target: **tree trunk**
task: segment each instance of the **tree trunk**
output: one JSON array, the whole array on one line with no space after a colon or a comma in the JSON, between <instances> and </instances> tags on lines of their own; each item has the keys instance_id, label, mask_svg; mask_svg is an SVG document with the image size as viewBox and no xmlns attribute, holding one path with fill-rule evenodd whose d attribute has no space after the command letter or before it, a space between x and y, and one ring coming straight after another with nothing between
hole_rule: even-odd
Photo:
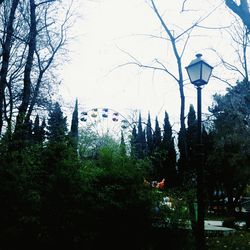
<instances>
[{"instance_id":1,"label":"tree trunk","mask_svg":"<svg viewBox=\"0 0 250 250\"><path fill-rule=\"evenodd\" d=\"M25 116L29 105L31 92L31 72L33 64L33 60L36 47L36 33L37 35L36 26L36 15L35 11L36 7L34 0L30 0L30 28L29 41L28 45L29 47L27 59L24 71L24 86L22 96L22 101L20 106L19 107L19 112L17 118L16 125L16 129L24 123Z\"/></svg>"},{"instance_id":2,"label":"tree trunk","mask_svg":"<svg viewBox=\"0 0 250 250\"><path fill-rule=\"evenodd\" d=\"M13 35L13 25L15 18L15 14L19 1L20 0L13 0L7 25L6 34L6 38L2 45L2 50L3 48L2 55L2 66L0 72L0 136L2 133L3 120L4 108L4 96L5 89L7 85L7 76L9 65L10 57L11 43ZM3 2L1 0L0 4Z\"/></svg>"},{"instance_id":3,"label":"tree trunk","mask_svg":"<svg viewBox=\"0 0 250 250\"><path fill-rule=\"evenodd\" d=\"M246 27L247 27L248 31L250 31L250 15L249 6L247 0L241 0L239 5L233 0L225 0L225 2L228 8L232 10L234 13L238 15Z\"/></svg>"}]
</instances>

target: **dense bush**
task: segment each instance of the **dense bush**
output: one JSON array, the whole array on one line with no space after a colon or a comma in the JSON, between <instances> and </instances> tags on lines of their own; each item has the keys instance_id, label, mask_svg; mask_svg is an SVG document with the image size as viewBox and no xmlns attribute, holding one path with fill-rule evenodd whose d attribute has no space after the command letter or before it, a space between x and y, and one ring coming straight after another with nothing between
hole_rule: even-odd
<instances>
[{"instance_id":1,"label":"dense bush","mask_svg":"<svg viewBox=\"0 0 250 250\"><path fill-rule=\"evenodd\" d=\"M92 249L97 248L99 244L114 248L118 239L128 246L143 243L147 232L151 225L152 198L150 189L143 185L143 178L146 173L145 162L139 163L119 154L119 152L107 147L100 149L97 159L87 160L80 162L66 140L58 143L49 143L42 145L33 145L27 146L18 151L8 152L4 150L6 146L2 144L0 176L1 188L0 194L1 202L0 235L1 246L7 246L3 249L13 249L14 245L38 248L42 249L51 246L74 249L80 247L86 247L83 249Z\"/></svg>"}]
</instances>

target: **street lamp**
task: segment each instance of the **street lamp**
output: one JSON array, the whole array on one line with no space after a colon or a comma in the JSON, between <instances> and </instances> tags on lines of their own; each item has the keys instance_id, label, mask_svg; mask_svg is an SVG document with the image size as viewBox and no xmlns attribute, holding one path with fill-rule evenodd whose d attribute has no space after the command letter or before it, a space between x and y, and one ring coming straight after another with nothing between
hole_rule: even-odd
<instances>
[{"instance_id":1,"label":"street lamp","mask_svg":"<svg viewBox=\"0 0 250 250\"><path fill-rule=\"evenodd\" d=\"M202 86L207 84L211 75L213 67L211 66L201 58L203 54L197 54L195 59L191 61L191 62L186 68L190 81L197 89L197 124L198 128L197 157L197 192L198 214L198 219L196 228L197 244L197 249L200 250L205 249L204 221L204 209L203 186L203 156L202 143L201 110L201 94Z\"/></svg>"}]
</instances>

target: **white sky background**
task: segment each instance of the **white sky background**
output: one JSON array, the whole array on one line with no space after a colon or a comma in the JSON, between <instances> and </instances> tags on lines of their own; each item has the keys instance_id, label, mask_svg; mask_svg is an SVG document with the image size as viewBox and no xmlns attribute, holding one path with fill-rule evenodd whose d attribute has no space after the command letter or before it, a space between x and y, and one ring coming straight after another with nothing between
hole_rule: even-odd
<instances>
[{"instance_id":1,"label":"white sky background","mask_svg":"<svg viewBox=\"0 0 250 250\"><path fill-rule=\"evenodd\" d=\"M69 63L63 67L61 93L67 102L73 104L76 97L81 107L80 111L96 108L110 108L116 110L127 117L132 110L140 110L145 119L150 110L152 120L158 114L160 123L162 123L165 110L169 113L171 124L178 126L180 106L178 85L170 76L165 73L137 67L136 65L118 66L133 61L123 50L134 56L143 64L152 65L153 60L157 59L173 72L177 73L177 67L170 43L161 39L151 38L146 35L166 36L156 15L145 0L98 0L94 1L78 0L81 5L78 9L79 15L83 17L77 21L72 31L77 38L70 46ZM168 1L164 0L155 0L159 12L163 15L166 22L177 34L189 27L201 17L208 14L211 10L220 5L201 25L212 27L228 26L233 20L233 16L225 6L222 0L188 0L185 6L189 11L180 13L183 0ZM225 68L218 66L219 60L215 53L209 49L215 49L232 63L236 57L228 34L225 30L213 29L195 29L192 33L183 58L183 67L188 65L198 52L203 54L203 58L210 64L215 67L213 73L222 78L230 77L228 72ZM208 85L203 89L203 112L207 112L207 108L211 103L213 93L223 93L227 85L218 80L211 78ZM196 107L196 89L188 83L187 74L184 68L184 77L187 81L185 86L186 104L186 114L188 112L190 102ZM180 49L183 47L183 41L178 43ZM233 83L238 79L234 78Z\"/></svg>"}]
</instances>

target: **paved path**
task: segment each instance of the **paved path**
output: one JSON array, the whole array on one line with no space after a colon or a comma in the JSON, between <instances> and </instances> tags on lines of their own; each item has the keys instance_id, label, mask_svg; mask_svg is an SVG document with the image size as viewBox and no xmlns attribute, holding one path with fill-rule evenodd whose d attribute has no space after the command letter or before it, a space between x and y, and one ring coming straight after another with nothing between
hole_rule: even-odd
<instances>
[{"instance_id":1,"label":"paved path","mask_svg":"<svg viewBox=\"0 0 250 250\"><path fill-rule=\"evenodd\" d=\"M206 220L205 219L204 224L205 234L214 235L228 235L236 232L236 229L225 227L223 227L223 223L222 221ZM188 230L191 230L191 222L189 221L190 222L179 225L179 229L180 228ZM155 223L154 226L160 228L164 228L168 226L164 223Z\"/></svg>"},{"instance_id":2,"label":"paved path","mask_svg":"<svg viewBox=\"0 0 250 250\"><path fill-rule=\"evenodd\" d=\"M205 226L204 224L205 230L205 232L211 234L220 234L227 235L233 233L237 232L236 231L236 229L229 228L227 227L223 227L222 221L205 220Z\"/></svg>"}]
</instances>

